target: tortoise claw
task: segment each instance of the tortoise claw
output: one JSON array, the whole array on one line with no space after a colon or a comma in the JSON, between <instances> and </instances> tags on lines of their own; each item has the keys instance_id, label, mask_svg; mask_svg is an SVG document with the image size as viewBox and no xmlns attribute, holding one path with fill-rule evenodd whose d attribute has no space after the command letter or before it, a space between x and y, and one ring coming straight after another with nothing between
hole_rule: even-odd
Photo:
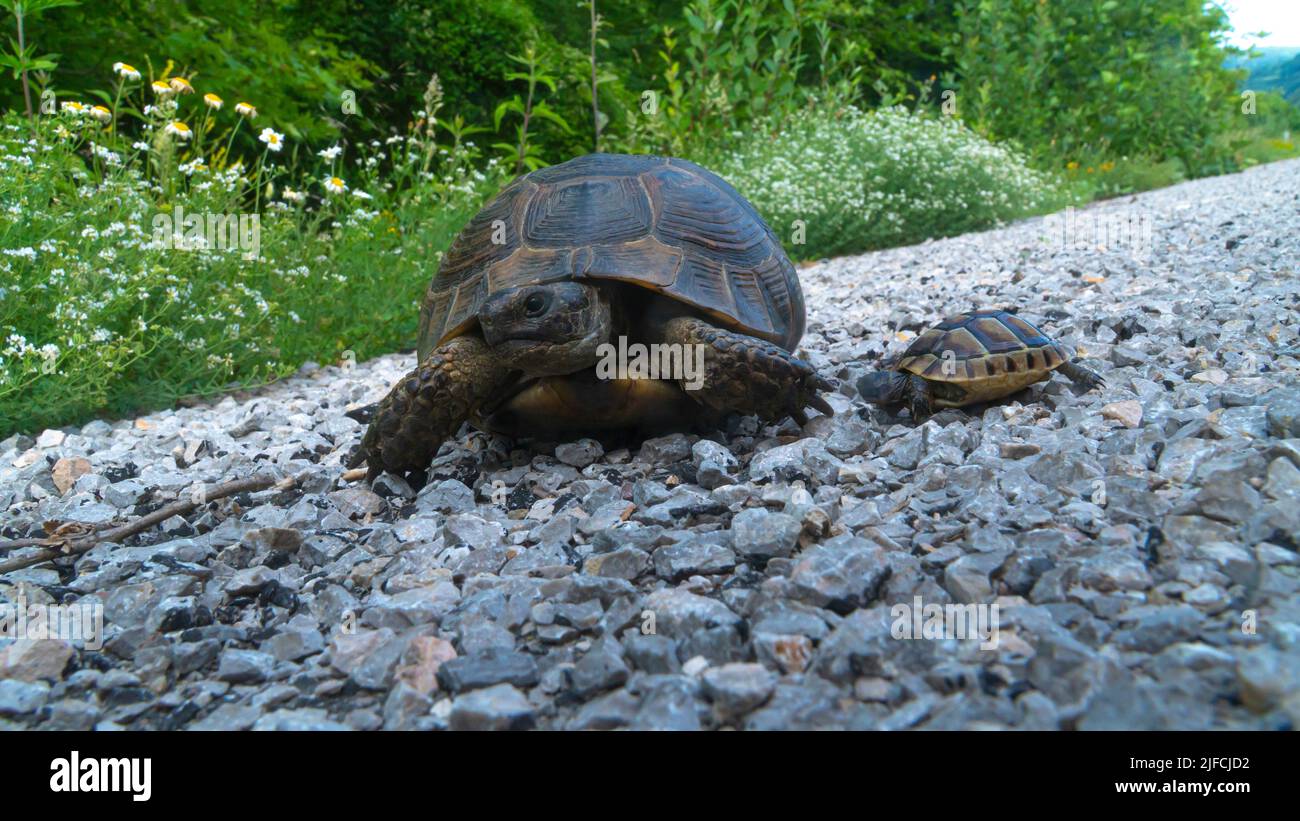
<instances>
[{"instance_id":1,"label":"tortoise claw","mask_svg":"<svg viewBox=\"0 0 1300 821\"><path fill-rule=\"evenodd\" d=\"M834 416L835 412L832 406L824 399L818 395L814 395L809 402L810 406L827 416Z\"/></svg>"},{"instance_id":2,"label":"tortoise claw","mask_svg":"<svg viewBox=\"0 0 1300 821\"><path fill-rule=\"evenodd\" d=\"M376 402L368 405L358 407L345 412L344 416L352 419L362 424L368 424L372 419L375 413L380 408L380 403Z\"/></svg>"},{"instance_id":3,"label":"tortoise claw","mask_svg":"<svg viewBox=\"0 0 1300 821\"><path fill-rule=\"evenodd\" d=\"M836 386L812 370L810 366L800 360L795 360L805 367L809 368L809 372L802 381L802 389L795 391L795 396L788 411L789 415L802 427L809 422L804 406L811 407L826 416L834 416L835 412L832 406L819 395L819 391L830 391L835 390Z\"/></svg>"}]
</instances>

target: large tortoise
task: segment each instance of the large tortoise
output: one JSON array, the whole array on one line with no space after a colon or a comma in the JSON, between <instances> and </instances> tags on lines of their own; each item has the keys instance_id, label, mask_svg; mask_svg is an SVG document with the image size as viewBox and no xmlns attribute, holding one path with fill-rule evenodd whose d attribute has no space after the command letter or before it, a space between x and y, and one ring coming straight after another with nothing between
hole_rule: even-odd
<instances>
[{"instance_id":1,"label":"large tortoise","mask_svg":"<svg viewBox=\"0 0 1300 821\"><path fill-rule=\"evenodd\" d=\"M864 401L879 405L908 405L914 420L928 415L934 407L959 407L1003 398L1050 377L1056 369L1072 381L1090 389L1104 386L1102 377L1079 364L1073 353L1030 323L1005 310L985 309L952 316L918 336L898 359L886 365L885 369L860 377L857 388Z\"/></svg>"},{"instance_id":2,"label":"large tortoise","mask_svg":"<svg viewBox=\"0 0 1300 821\"><path fill-rule=\"evenodd\" d=\"M788 414L802 425L805 406L832 413L817 391L832 387L793 352L805 329L805 308L797 276L779 241L751 205L720 177L688 161L654 156L593 154L524 175L507 186L467 224L449 248L424 297L420 318L417 368L400 380L380 403L350 466L367 462L371 479L384 470L401 473L427 468L442 442L467 421L483 429L521 436L542 436L602 429L671 427L737 412L775 421ZM638 353L637 342L676 359L677 371L657 379L635 369L612 372L595 367L616 349ZM687 380L680 366L701 356L703 375Z\"/></svg>"}]
</instances>

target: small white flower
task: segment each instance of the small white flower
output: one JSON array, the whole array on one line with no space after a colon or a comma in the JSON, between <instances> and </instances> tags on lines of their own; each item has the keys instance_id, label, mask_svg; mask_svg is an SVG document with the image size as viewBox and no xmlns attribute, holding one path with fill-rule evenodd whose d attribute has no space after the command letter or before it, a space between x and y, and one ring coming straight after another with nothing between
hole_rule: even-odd
<instances>
[{"instance_id":1,"label":"small white flower","mask_svg":"<svg viewBox=\"0 0 1300 821\"><path fill-rule=\"evenodd\" d=\"M235 108L235 112L241 116L251 119L257 117L257 111L254 106L246 102L241 102L236 104Z\"/></svg>"},{"instance_id":2,"label":"small white flower","mask_svg":"<svg viewBox=\"0 0 1300 821\"><path fill-rule=\"evenodd\" d=\"M280 151L283 146L284 135L276 132L272 129L268 127L263 129L259 135L258 139L262 142L266 144L268 149L275 152Z\"/></svg>"},{"instance_id":3,"label":"small white flower","mask_svg":"<svg viewBox=\"0 0 1300 821\"><path fill-rule=\"evenodd\" d=\"M333 194L342 194L348 190L346 183L341 179L337 177L331 177L325 180L324 184L327 190Z\"/></svg>"},{"instance_id":4,"label":"small white flower","mask_svg":"<svg viewBox=\"0 0 1300 821\"><path fill-rule=\"evenodd\" d=\"M213 93L206 93L203 98L205 104L211 109L218 110L223 106L225 100Z\"/></svg>"},{"instance_id":5,"label":"small white flower","mask_svg":"<svg viewBox=\"0 0 1300 821\"><path fill-rule=\"evenodd\" d=\"M139 71L132 66L123 62L117 62L113 64L113 71L128 80L137 81L141 79L141 75Z\"/></svg>"},{"instance_id":6,"label":"small white flower","mask_svg":"<svg viewBox=\"0 0 1300 821\"><path fill-rule=\"evenodd\" d=\"M318 155L324 159L331 161L335 160L342 152L343 150L341 146L336 144L329 148L319 151Z\"/></svg>"},{"instance_id":7,"label":"small white flower","mask_svg":"<svg viewBox=\"0 0 1300 821\"><path fill-rule=\"evenodd\" d=\"M185 123L178 121L173 121L166 126L165 133L175 136L182 141L188 141L191 137L193 132Z\"/></svg>"}]
</instances>

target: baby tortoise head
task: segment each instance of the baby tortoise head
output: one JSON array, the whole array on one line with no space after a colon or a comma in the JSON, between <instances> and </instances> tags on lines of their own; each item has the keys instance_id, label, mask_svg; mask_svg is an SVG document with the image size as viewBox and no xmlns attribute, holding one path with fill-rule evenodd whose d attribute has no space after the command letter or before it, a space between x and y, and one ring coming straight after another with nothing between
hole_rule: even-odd
<instances>
[{"instance_id":1,"label":"baby tortoise head","mask_svg":"<svg viewBox=\"0 0 1300 821\"><path fill-rule=\"evenodd\" d=\"M896 371L875 371L862 376L857 383L857 390L863 400L869 403L884 405L902 404L906 401L909 381L907 375Z\"/></svg>"}]
</instances>

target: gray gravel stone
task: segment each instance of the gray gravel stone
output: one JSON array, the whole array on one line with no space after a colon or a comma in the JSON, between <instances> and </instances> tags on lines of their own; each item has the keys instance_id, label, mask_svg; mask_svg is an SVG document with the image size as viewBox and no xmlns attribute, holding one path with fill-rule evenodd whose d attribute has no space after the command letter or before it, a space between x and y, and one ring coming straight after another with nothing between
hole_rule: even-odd
<instances>
[{"instance_id":1,"label":"gray gravel stone","mask_svg":"<svg viewBox=\"0 0 1300 821\"><path fill-rule=\"evenodd\" d=\"M763 561L773 558L789 556L795 549L802 526L799 520L784 513L773 513L761 508L749 508L736 514L731 523L732 540L736 551L742 558Z\"/></svg>"},{"instance_id":2,"label":"gray gravel stone","mask_svg":"<svg viewBox=\"0 0 1300 821\"><path fill-rule=\"evenodd\" d=\"M522 693L515 687L509 684L498 684L457 697L452 705L450 717L451 728L457 730L529 730L535 722L535 710Z\"/></svg>"},{"instance_id":3,"label":"gray gravel stone","mask_svg":"<svg viewBox=\"0 0 1300 821\"><path fill-rule=\"evenodd\" d=\"M268 653L230 648L221 653L216 679L236 684L260 683L268 679L275 664L275 657Z\"/></svg>"},{"instance_id":4,"label":"gray gravel stone","mask_svg":"<svg viewBox=\"0 0 1300 821\"><path fill-rule=\"evenodd\" d=\"M456 693L506 683L522 687L532 686L539 681L538 665L532 656L525 653L490 651L477 657L460 656L445 662L438 669L437 674L439 685L449 692Z\"/></svg>"},{"instance_id":5,"label":"gray gravel stone","mask_svg":"<svg viewBox=\"0 0 1300 821\"><path fill-rule=\"evenodd\" d=\"M28 682L15 679L0 680L0 716L11 717L27 715L35 712L45 704L51 687L43 682Z\"/></svg>"},{"instance_id":6,"label":"gray gravel stone","mask_svg":"<svg viewBox=\"0 0 1300 821\"><path fill-rule=\"evenodd\" d=\"M776 675L761 665L752 663L731 663L719 667L706 669L702 675L705 696L712 702L724 721L734 720L762 705L772 693L777 681Z\"/></svg>"}]
</instances>

